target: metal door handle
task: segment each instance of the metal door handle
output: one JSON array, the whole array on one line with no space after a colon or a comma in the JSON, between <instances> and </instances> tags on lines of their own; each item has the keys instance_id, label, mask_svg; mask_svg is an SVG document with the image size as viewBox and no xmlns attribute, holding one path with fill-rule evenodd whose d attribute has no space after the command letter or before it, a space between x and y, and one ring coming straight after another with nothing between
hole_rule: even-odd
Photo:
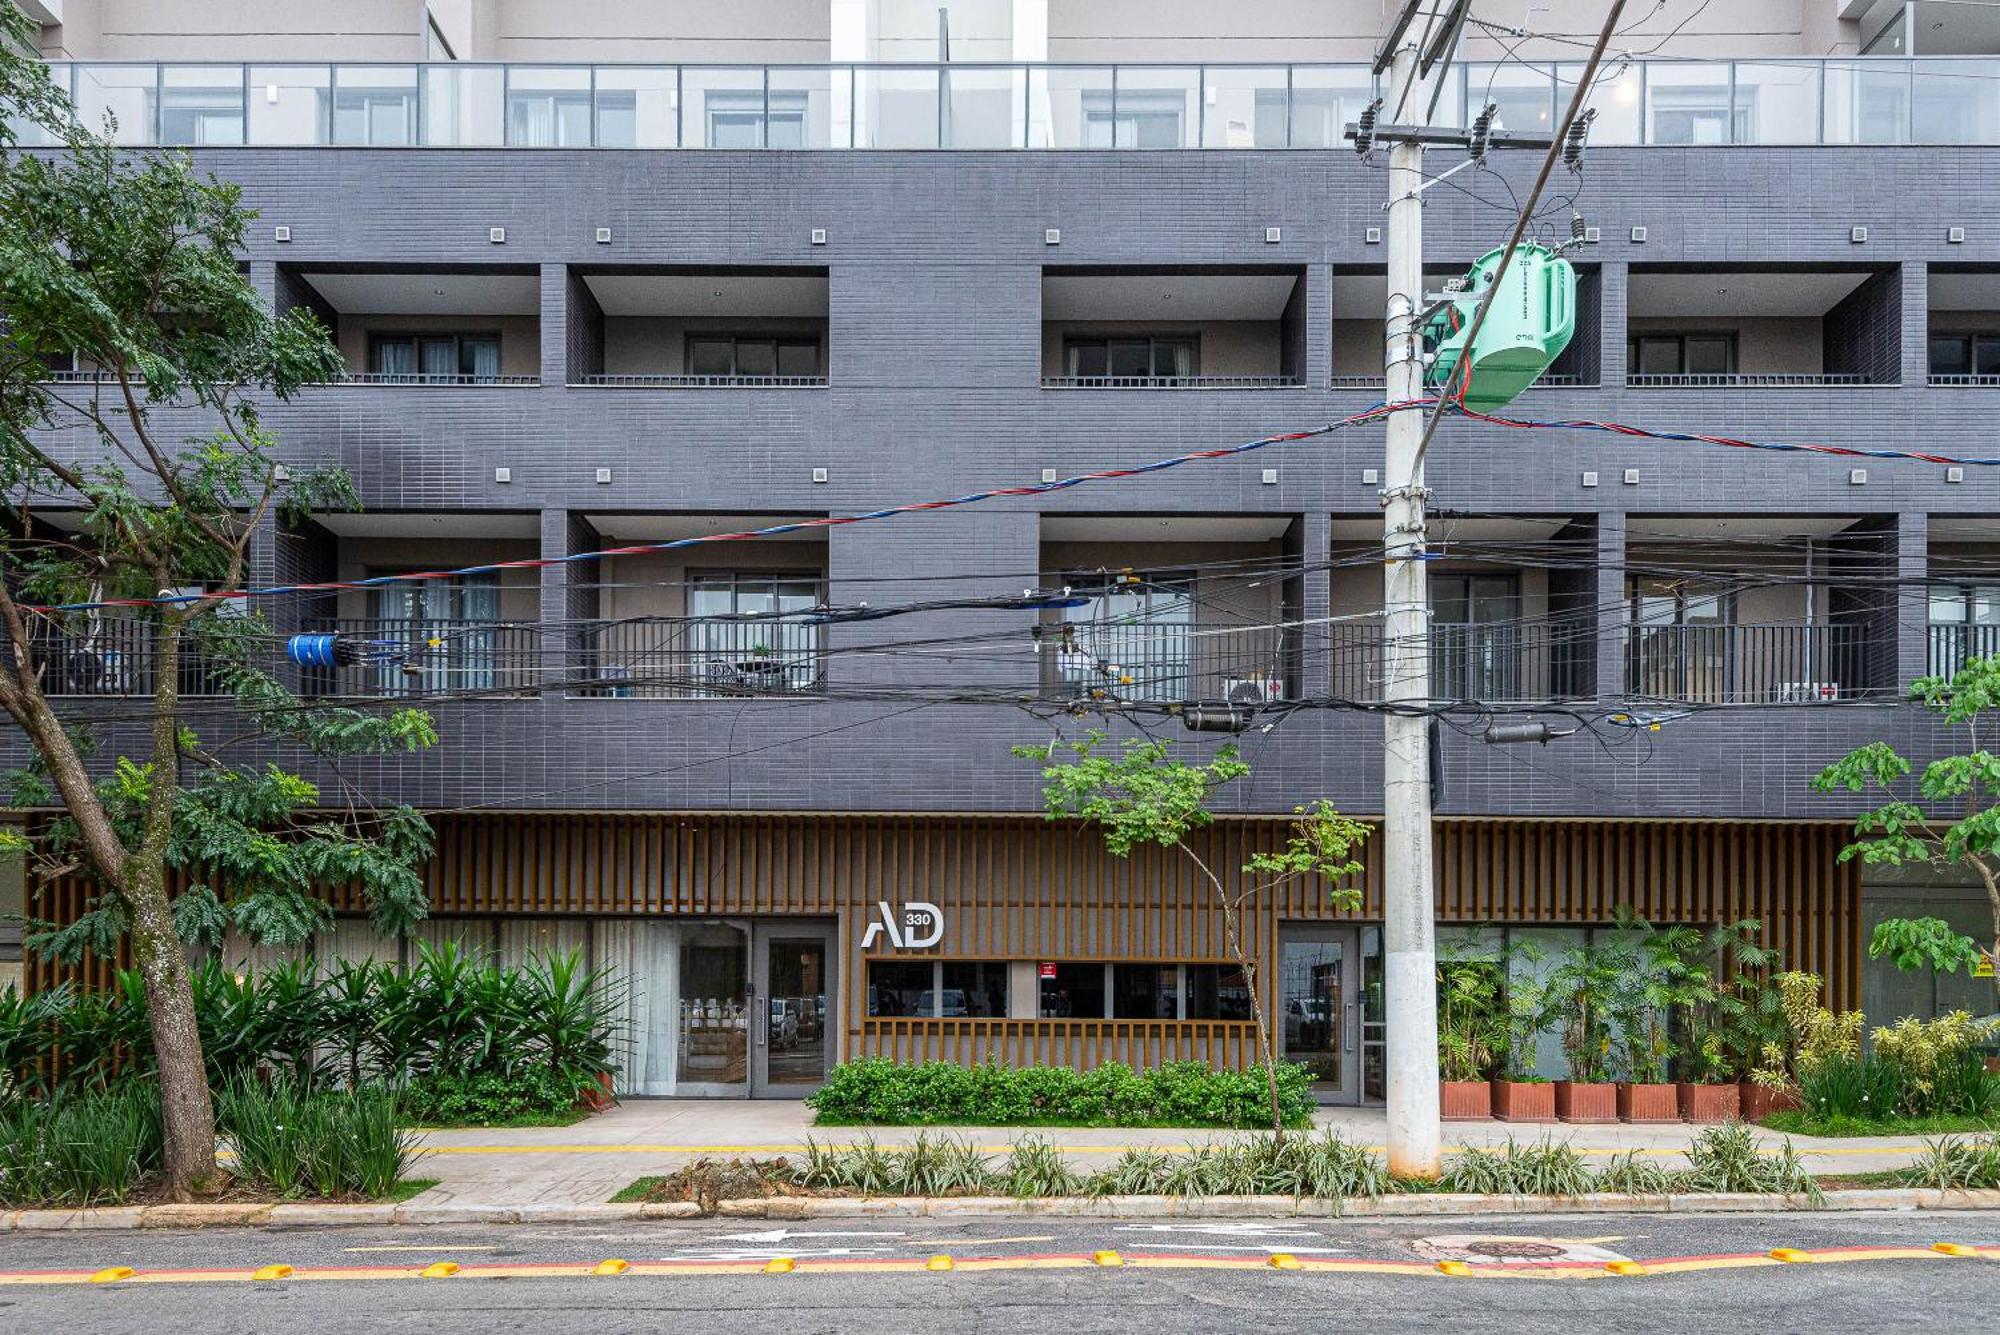
<instances>
[{"instance_id":1,"label":"metal door handle","mask_svg":"<svg viewBox=\"0 0 2000 1335\"><path fill-rule=\"evenodd\" d=\"M1343 1047L1346 1052L1352 1052L1356 1049L1358 1003L1349 1001L1346 1005L1346 1021L1343 1027Z\"/></svg>"}]
</instances>

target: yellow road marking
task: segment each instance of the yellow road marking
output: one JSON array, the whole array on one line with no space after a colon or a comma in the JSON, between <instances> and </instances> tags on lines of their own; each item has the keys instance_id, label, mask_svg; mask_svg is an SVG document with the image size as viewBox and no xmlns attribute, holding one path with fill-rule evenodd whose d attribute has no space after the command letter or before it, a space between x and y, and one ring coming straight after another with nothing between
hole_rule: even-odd
<instances>
[{"instance_id":1,"label":"yellow road marking","mask_svg":"<svg viewBox=\"0 0 2000 1335\"><path fill-rule=\"evenodd\" d=\"M1216 1270L1269 1271L1275 1268L1270 1256L1204 1256L1196 1254L1073 1253L1015 1257L952 1257L954 1270L999 1271L1113 1268L1168 1270ZM631 1276L738 1276L762 1273L923 1275L933 1268L931 1256L892 1258L784 1258L730 1262L634 1261L622 1273ZM1441 1266L1431 1262L1292 1256L1300 1272L1437 1277ZM452 1273L461 1280L580 1277L604 1273L605 1261L458 1266ZM1522 1279L1584 1279L1617 1277L1598 1262L1558 1262L1547 1264L1471 1265L1464 1277ZM1763 1253L1646 1259L1635 1262L1649 1275L1782 1267L1786 1264ZM421 1278L452 1262L430 1267L365 1265L293 1268L287 1282L329 1281L378 1282ZM253 1282L257 1271L238 1269L137 1270L115 1282L121 1287L144 1284ZM1836 1247L1812 1253L1820 1265L1870 1261L1952 1259L1927 1247ZM0 1286L90 1285L104 1270L0 1271ZM1982 1247L1972 1254L2000 1262L2000 1247Z\"/></svg>"}]
</instances>

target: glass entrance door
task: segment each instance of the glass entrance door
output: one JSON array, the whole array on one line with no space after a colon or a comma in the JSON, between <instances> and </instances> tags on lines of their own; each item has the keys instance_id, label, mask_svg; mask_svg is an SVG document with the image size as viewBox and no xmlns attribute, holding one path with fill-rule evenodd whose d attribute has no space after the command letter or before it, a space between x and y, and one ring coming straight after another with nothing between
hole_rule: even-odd
<instances>
[{"instance_id":1,"label":"glass entrance door","mask_svg":"<svg viewBox=\"0 0 2000 1335\"><path fill-rule=\"evenodd\" d=\"M1350 928L1296 928L1281 932L1278 977L1278 1026L1285 1059L1304 1064L1313 1074L1315 1096L1324 1103L1354 1103L1360 1100L1362 1004L1364 985L1357 930Z\"/></svg>"},{"instance_id":2,"label":"glass entrance door","mask_svg":"<svg viewBox=\"0 0 2000 1335\"><path fill-rule=\"evenodd\" d=\"M751 1037L751 1091L756 1097L802 1097L821 1085L835 1049L834 924L767 922L755 924L753 934L754 1022Z\"/></svg>"},{"instance_id":3,"label":"glass entrance door","mask_svg":"<svg viewBox=\"0 0 2000 1335\"><path fill-rule=\"evenodd\" d=\"M748 925L739 922L718 921L680 925L677 976L676 1092L683 1095L742 1095L749 1092L749 1067L752 1020L750 986L750 942Z\"/></svg>"}]
</instances>

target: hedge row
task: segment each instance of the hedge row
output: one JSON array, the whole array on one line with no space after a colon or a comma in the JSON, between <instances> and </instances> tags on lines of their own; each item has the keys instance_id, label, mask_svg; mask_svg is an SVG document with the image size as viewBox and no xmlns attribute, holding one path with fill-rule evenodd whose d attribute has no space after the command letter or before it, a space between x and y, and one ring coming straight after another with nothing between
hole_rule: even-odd
<instances>
[{"instance_id":1,"label":"hedge row","mask_svg":"<svg viewBox=\"0 0 2000 1335\"><path fill-rule=\"evenodd\" d=\"M901 1064L880 1058L864 1058L836 1064L822 1089L807 1100L821 1124L923 1125L934 1124L1145 1126L1240 1128L1269 1127L1271 1117L1266 1075L1262 1065L1241 1071L1216 1070L1197 1062L1170 1063L1142 1073L1115 1062L1084 1072L1065 1067L1009 1067L992 1062L970 1067L944 1062ZM1308 1125L1314 1104L1310 1071L1296 1063L1281 1063L1277 1069L1280 1109L1287 1126Z\"/></svg>"}]
</instances>

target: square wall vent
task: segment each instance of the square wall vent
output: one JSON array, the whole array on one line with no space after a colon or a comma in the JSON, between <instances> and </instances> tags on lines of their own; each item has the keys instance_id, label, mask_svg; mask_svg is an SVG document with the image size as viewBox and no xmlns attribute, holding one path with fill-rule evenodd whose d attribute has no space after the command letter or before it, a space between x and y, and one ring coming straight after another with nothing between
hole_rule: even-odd
<instances>
[{"instance_id":1,"label":"square wall vent","mask_svg":"<svg viewBox=\"0 0 2000 1335\"><path fill-rule=\"evenodd\" d=\"M506 228L497 226L489 228L489 242L493 244L504 244L506 240Z\"/></svg>"}]
</instances>

